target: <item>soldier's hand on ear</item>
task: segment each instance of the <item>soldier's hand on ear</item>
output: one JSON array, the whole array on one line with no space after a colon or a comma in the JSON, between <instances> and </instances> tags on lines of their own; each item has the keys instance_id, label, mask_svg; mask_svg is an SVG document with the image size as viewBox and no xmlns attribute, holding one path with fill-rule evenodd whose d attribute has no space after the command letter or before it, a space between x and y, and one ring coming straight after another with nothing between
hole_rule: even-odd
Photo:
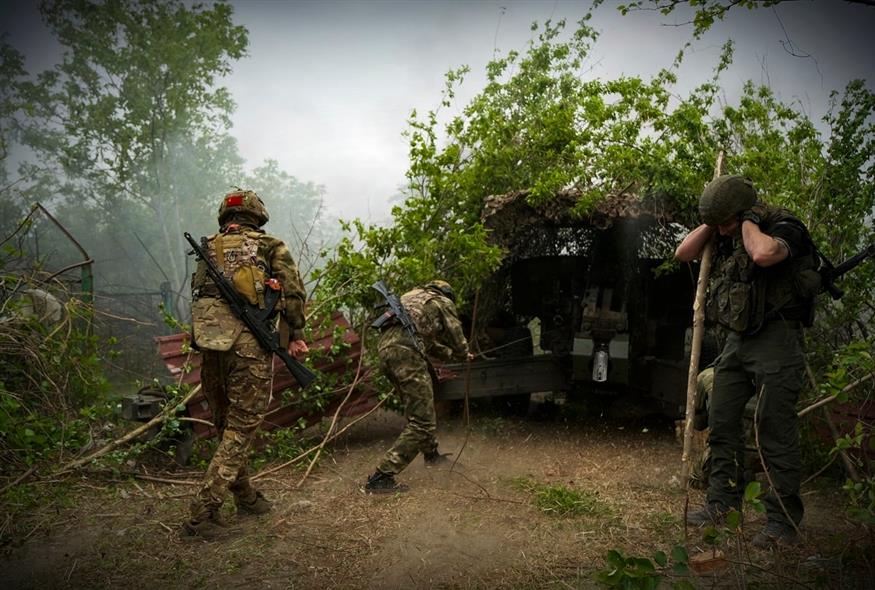
<instances>
[{"instance_id":1,"label":"soldier's hand on ear","mask_svg":"<svg viewBox=\"0 0 875 590\"><path fill-rule=\"evenodd\" d=\"M755 203L755 205L739 214L739 220L742 224L745 221L751 221L758 226L767 212L761 205Z\"/></svg>"},{"instance_id":2,"label":"soldier's hand on ear","mask_svg":"<svg viewBox=\"0 0 875 590\"><path fill-rule=\"evenodd\" d=\"M295 340L289 342L288 351L292 356L297 357L301 354L309 352L309 348L304 340Z\"/></svg>"}]
</instances>

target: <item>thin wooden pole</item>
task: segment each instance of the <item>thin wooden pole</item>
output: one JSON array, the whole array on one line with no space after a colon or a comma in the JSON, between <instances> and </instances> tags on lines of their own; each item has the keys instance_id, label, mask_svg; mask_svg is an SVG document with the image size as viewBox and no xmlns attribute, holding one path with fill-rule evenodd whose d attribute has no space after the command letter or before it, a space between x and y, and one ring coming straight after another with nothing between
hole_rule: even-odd
<instances>
[{"instance_id":1,"label":"thin wooden pole","mask_svg":"<svg viewBox=\"0 0 875 590\"><path fill-rule=\"evenodd\" d=\"M706 289L710 275L714 240L713 235L703 248L693 308L693 325L686 405L681 474L681 485L685 488L689 488L690 474L690 454L692 446L693 425L701 349L704 333L704 313ZM724 153L721 149L717 156L714 173L714 179L718 178L722 172Z\"/></svg>"}]
</instances>

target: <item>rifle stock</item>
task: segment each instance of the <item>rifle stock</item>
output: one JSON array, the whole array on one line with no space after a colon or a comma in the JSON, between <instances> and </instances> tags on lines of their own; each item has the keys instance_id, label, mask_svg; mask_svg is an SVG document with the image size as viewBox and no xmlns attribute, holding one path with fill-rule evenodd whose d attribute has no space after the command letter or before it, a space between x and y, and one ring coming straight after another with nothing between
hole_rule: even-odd
<instances>
[{"instance_id":1,"label":"rifle stock","mask_svg":"<svg viewBox=\"0 0 875 590\"><path fill-rule=\"evenodd\" d=\"M188 232L184 232L184 236L191 246L198 259L204 262L208 274L234 315L243 322L259 343L262 348L280 357L292 375L302 388L306 388L317 376L279 345L279 336L266 325L272 314L276 299L273 304L267 305L265 310L261 310L249 304L241 297L204 252L200 244L196 242Z\"/></svg>"},{"instance_id":2,"label":"rifle stock","mask_svg":"<svg viewBox=\"0 0 875 590\"><path fill-rule=\"evenodd\" d=\"M380 280L373 284L372 288L382 295L389 308L388 312L394 315L400 323L402 327L418 351L424 354L423 347L417 335L416 328L400 301L397 295L393 294L384 281ZM381 323L378 320L375 324Z\"/></svg>"}]
</instances>

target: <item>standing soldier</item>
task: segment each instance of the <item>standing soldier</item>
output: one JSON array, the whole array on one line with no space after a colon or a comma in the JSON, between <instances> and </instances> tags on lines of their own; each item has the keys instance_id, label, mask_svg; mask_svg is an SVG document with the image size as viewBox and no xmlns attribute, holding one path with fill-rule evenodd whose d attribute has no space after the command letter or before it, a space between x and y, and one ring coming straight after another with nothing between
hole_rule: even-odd
<instances>
[{"instance_id":1,"label":"standing soldier","mask_svg":"<svg viewBox=\"0 0 875 590\"><path fill-rule=\"evenodd\" d=\"M820 288L815 251L806 226L787 211L758 202L752 181L741 176L723 175L707 185L700 199L700 213L704 223L687 235L674 253L679 260L687 262L697 258L712 235L718 234L706 316L727 329L727 339L715 369L713 391L709 412L711 464L706 506L687 515L687 522L698 525L723 522L729 510L740 510L745 484L743 422L745 403L758 394L756 427L766 470L772 485L764 500L768 523L751 541L763 549L779 543L794 544L798 542L797 527L804 513L800 492L800 455L795 404L804 379L803 327L812 317L814 296Z\"/></svg>"},{"instance_id":2,"label":"standing soldier","mask_svg":"<svg viewBox=\"0 0 875 590\"><path fill-rule=\"evenodd\" d=\"M394 476L401 472L421 451L427 464L434 465L447 462L446 456L439 453L436 437L436 420L433 397L434 369L427 357L431 356L446 360L472 360L455 305L455 294L450 284L442 280L433 280L421 288L413 289L400 297L401 304L415 327L415 336L404 330L399 319L393 317L380 326L381 332L378 347L381 368L404 402L407 424L374 473L366 481L365 490L372 493L388 493L406 491L408 486L396 483Z\"/></svg>"},{"instance_id":3,"label":"standing soldier","mask_svg":"<svg viewBox=\"0 0 875 590\"><path fill-rule=\"evenodd\" d=\"M201 377L203 391L212 411L214 424L218 431L219 444L208 467L201 487L191 505L191 518L183 524L183 535L213 537L226 525L218 514L229 490L234 496L238 515L256 515L268 512L272 506L261 492L253 489L247 474L248 454L256 431L263 419L271 391L273 354L261 347L253 335L233 313L206 272L204 260L199 262L192 280L192 318L194 343L202 354ZM224 196L218 212L219 232L207 238L204 250L235 290L251 305L264 309L266 289L281 289L281 294L277 308L281 317L280 330L292 356L308 351L303 339L305 291L296 266L288 249L282 241L266 234L260 228L270 219L263 202L254 191L238 189Z\"/></svg>"}]
</instances>

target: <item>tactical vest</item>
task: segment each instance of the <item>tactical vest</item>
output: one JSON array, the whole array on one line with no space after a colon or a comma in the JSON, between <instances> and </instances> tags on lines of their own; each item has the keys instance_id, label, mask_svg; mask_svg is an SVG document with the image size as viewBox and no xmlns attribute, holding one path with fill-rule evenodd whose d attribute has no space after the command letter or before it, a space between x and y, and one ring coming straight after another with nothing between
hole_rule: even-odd
<instances>
[{"instance_id":1,"label":"tactical vest","mask_svg":"<svg viewBox=\"0 0 875 590\"><path fill-rule=\"evenodd\" d=\"M741 237L733 238L730 246L718 252L709 287L706 309L706 319L711 325L718 324L739 333L756 333L766 320L782 317L781 312L792 309L798 312L803 323L809 326L813 318L813 299L821 289L820 275L817 271L819 265L809 233L801 222L784 209L769 208L760 225L763 232L767 234L779 224L791 223L802 229L807 248L805 252L768 268L757 267L745 249Z\"/></svg>"},{"instance_id":2,"label":"tactical vest","mask_svg":"<svg viewBox=\"0 0 875 590\"><path fill-rule=\"evenodd\" d=\"M439 314L429 315L426 310L426 306L429 301L441 296L429 290L417 288L402 295L400 300L416 329L417 334L427 342L432 342L436 340L443 328Z\"/></svg>"},{"instance_id":3,"label":"tactical vest","mask_svg":"<svg viewBox=\"0 0 875 590\"><path fill-rule=\"evenodd\" d=\"M223 275L248 303L261 309L265 309L265 280L270 273L267 261L259 250L260 238L265 234L243 227L237 227L208 237L205 251ZM233 345L243 328L242 322L233 315L228 306L221 298L217 288L206 272L205 263L199 262L196 272L192 275L192 325L194 338L198 347L209 350L227 351Z\"/></svg>"}]
</instances>

